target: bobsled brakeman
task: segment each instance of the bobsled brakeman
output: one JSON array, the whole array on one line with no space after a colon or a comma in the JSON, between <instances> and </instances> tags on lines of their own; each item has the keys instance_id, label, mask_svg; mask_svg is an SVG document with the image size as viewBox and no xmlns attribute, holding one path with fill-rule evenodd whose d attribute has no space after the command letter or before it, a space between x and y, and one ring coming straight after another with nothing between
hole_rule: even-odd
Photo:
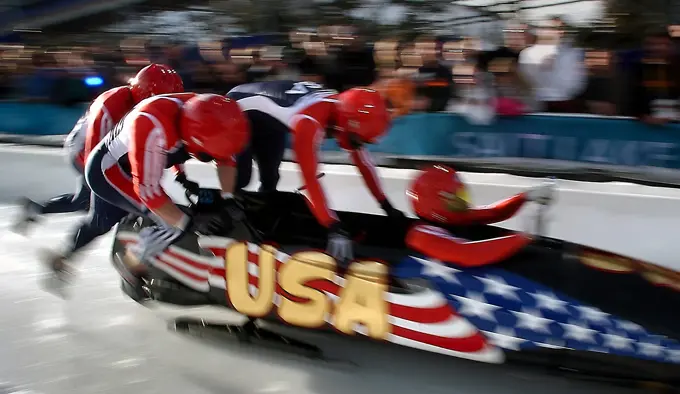
<instances>
[{"instance_id":1,"label":"bobsled brakeman","mask_svg":"<svg viewBox=\"0 0 680 394\"><path fill-rule=\"evenodd\" d=\"M356 242L354 261L341 264L323 252L326 230L318 224L300 192L243 192L238 196L246 213L244 221L234 223L219 236L186 236L153 260L144 287L151 301L187 306L210 305L227 307L250 318L243 327L179 319L176 328L188 325L222 329L247 342L253 338L284 342L289 346L315 350L314 346L265 330L254 323L258 320L360 338L369 338L403 346L486 363L528 362L599 377L663 382L678 386L680 374L680 319L675 315L680 308L680 273L645 262L577 244L538 235L530 236L492 225L447 226L446 233L480 250L504 244L498 240L522 237L526 240L495 254L492 260L455 264L435 260L407 246L406 235L419 219L397 226L386 216L352 212L337 212ZM139 231L152 223L142 218L128 218L118 224L111 257L120 260L127 246L136 242ZM197 196L188 192L190 210L197 221L210 219L212 206L192 199ZM114 264L120 271L123 264Z\"/></svg>"}]
</instances>

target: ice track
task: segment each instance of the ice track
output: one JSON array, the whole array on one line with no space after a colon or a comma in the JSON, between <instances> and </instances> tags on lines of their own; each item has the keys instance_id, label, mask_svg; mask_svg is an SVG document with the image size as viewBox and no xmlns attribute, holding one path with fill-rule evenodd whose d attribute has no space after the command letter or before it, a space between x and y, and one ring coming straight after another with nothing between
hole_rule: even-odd
<instances>
[{"instance_id":1,"label":"ice track","mask_svg":"<svg viewBox=\"0 0 680 394\"><path fill-rule=\"evenodd\" d=\"M0 393L71 394L115 393L146 394L156 393L227 394L263 393L320 394L369 393L412 394L418 392L426 394L543 393L549 388L551 394L635 393L618 387L573 381L511 366L490 366L404 349L363 342L359 344L341 338L337 340L311 334L307 336L335 357L349 358L358 365L318 363L275 351L240 346L230 342L219 343L195 340L169 331L165 321L175 314L170 308L150 309L139 306L121 294L117 275L109 264L108 253L111 234L92 246L81 258L79 275L72 289L72 298L65 302L40 290L38 283L41 272L38 262L38 248L57 247L77 220L77 215L56 215L37 226L27 239L7 231L17 209L9 206L0 206L0 294L2 306L0 317ZM192 315L216 315L215 310L193 309Z\"/></svg>"}]
</instances>

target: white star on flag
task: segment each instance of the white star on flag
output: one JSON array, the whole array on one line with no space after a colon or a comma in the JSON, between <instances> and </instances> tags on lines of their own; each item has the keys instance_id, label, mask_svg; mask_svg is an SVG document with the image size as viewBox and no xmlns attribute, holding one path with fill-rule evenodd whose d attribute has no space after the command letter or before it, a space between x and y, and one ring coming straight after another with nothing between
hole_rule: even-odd
<instances>
[{"instance_id":1,"label":"white star on flag","mask_svg":"<svg viewBox=\"0 0 680 394\"><path fill-rule=\"evenodd\" d=\"M638 348L640 354L653 357L661 355L664 349L662 345L645 342L637 342Z\"/></svg>"},{"instance_id":2,"label":"white star on flag","mask_svg":"<svg viewBox=\"0 0 680 394\"><path fill-rule=\"evenodd\" d=\"M600 335L602 335L604 341L602 346L608 347L619 350L632 349L633 340L625 336L618 335L614 334L604 333Z\"/></svg>"},{"instance_id":3,"label":"white star on flag","mask_svg":"<svg viewBox=\"0 0 680 394\"><path fill-rule=\"evenodd\" d=\"M620 329L630 332L644 332L644 328L641 326L637 324L630 321L626 321L620 320L616 322L616 324Z\"/></svg>"},{"instance_id":4,"label":"white star on flag","mask_svg":"<svg viewBox=\"0 0 680 394\"><path fill-rule=\"evenodd\" d=\"M514 286L508 285L502 278L497 276L487 275L486 278L479 277L478 279L483 282L485 287L484 292L490 294L494 294L499 295L507 299L514 299L519 301L520 299L515 291L520 289Z\"/></svg>"},{"instance_id":5,"label":"white star on flag","mask_svg":"<svg viewBox=\"0 0 680 394\"><path fill-rule=\"evenodd\" d=\"M539 308L547 309L554 311L567 311L565 306L567 302L560 299L554 294L549 292L540 292L536 293L530 293L535 299Z\"/></svg>"},{"instance_id":6,"label":"white star on flag","mask_svg":"<svg viewBox=\"0 0 680 394\"><path fill-rule=\"evenodd\" d=\"M481 293L470 292L467 297L459 296L452 294L452 296L456 297L461 304L460 313L464 315L471 315L479 317L489 321L495 321L494 311L501 307L489 304Z\"/></svg>"},{"instance_id":7,"label":"white star on flag","mask_svg":"<svg viewBox=\"0 0 680 394\"><path fill-rule=\"evenodd\" d=\"M492 332L484 331L484 333L488 338L490 343L501 348L513 350L519 350L520 346L519 345L526 340L524 340L515 336L515 332L511 329L500 329L496 332Z\"/></svg>"},{"instance_id":8,"label":"white star on flag","mask_svg":"<svg viewBox=\"0 0 680 394\"><path fill-rule=\"evenodd\" d=\"M526 328L536 332L543 332L549 334L551 330L547 327L553 321L542 317L541 312L536 310L532 311L523 309L522 312L515 311L511 311L517 318L517 328Z\"/></svg>"},{"instance_id":9,"label":"white star on flag","mask_svg":"<svg viewBox=\"0 0 680 394\"><path fill-rule=\"evenodd\" d=\"M609 322L609 314L597 308L590 307L586 306L574 306L579 312L581 317L587 321L603 323L601 322Z\"/></svg>"},{"instance_id":10,"label":"white star on flag","mask_svg":"<svg viewBox=\"0 0 680 394\"><path fill-rule=\"evenodd\" d=\"M667 354L668 352L667 358L669 361L674 362L680 362L680 348L678 349L667 349Z\"/></svg>"},{"instance_id":11,"label":"white star on flag","mask_svg":"<svg viewBox=\"0 0 680 394\"><path fill-rule=\"evenodd\" d=\"M598 331L585 327L581 326L577 324L563 323L559 323L565 329L564 337L573 339L578 341L585 342L595 342L594 336Z\"/></svg>"},{"instance_id":12,"label":"white star on flag","mask_svg":"<svg viewBox=\"0 0 680 394\"><path fill-rule=\"evenodd\" d=\"M433 277L440 277L451 283L456 283L460 284L460 282L456 279L455 274L461 271L451 267L447 266L444 264L435 260L422 259L417 257L410 256L422 264L422 269L420 274Z\"/></svg>"}]
</instances>

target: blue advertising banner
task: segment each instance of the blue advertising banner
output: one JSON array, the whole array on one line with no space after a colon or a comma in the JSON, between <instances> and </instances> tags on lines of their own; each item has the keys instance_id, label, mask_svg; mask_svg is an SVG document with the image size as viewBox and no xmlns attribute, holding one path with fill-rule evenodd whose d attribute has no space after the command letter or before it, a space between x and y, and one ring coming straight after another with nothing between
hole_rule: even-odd
<instances>
[{"instance_id":1,"label":"blue advertising banner","mask_svg":"<svg viewBox=\"0 0 680 394\"><path fill-rule=\"evenodd\" d=\"M533 115L515 118L502 118L492 125L486 126L472 125L456 114L415 114L396 119L388 135L377 144L370 147L370 151L399 156L435 156L461 159L470 158L498 158L543 159L624 166L645 166L680 169L680 125L671 125L660 127L647 126L631 119L568 115ZM337 145L331 141L325 141L323 150L338 150Z\"/></svg>"},{"instance_id":2,"label":"blue advertising banner","mask_svg":"<svg viewBox=\"0 0 680 394\"><path fill-rule=\"evenodd\" d=\"M87 108L88 103L71 107L67 107L48 104L34 103L4 102L0 102L0 132L9 134L26 135L61 135L68 134Z\"/></svg>"},{"instance_id":3,"label":"blue advertising banner","mask_svg":"<svg viewBox=\"0 0 680 394\"><path fill-rule=\"evenodd\" d=\"M499 118L496 123L488 126L472 125L456 114L413 114L396 119L389 133L379 143L368 147L373 152L381 153L386 157L448 158L457 160L478 159L515 159L532 163L536 159L551 162L568 162L592 165L609 165L639 169L652 167L666 169L680 169L680 124L655 127L645 125L632 119L599 117L583 115L553 115L539 114L513 118ZM66 135L85 110L87 104L71 107L42 104L11 102L0 102L0 133L12 135L33 136ZM340 151L336 143L330 139L323 143L324 151Z\"/></svg>"}]
</instances>

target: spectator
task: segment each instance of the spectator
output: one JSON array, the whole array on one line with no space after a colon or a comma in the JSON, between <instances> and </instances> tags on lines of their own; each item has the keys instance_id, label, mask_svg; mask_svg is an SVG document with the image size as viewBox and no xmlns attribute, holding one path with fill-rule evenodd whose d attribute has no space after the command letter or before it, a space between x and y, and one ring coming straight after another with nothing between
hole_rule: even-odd
<instances>
[{"instance_id":1,"label":"spectator","mask_svg":"<svg viewBox=\"0 0 680 394\"><path fill-rule=\"evenodd\" d=\"M251 54L252 52L252 63L247 72L247 76L248 82L257 82L265 80L271 73L272 69L271 65L266 62L262 57L263 48L253 48Z\"/></svg>"},{"instance_id":2,"label":"spectator","mask_svg":"<svg viewBox=\"0 0 680 394\"><path fill-rule=\"evenodd\" d=\"M678 119L677 107L680 94L680 64L673 50L671 38L666 29L656 32L651 32L645 39L643 58L632 68L630 81L633 100L633 115L648 124L660 125Z\"/></svg>"},{"instance_id":3,"label":"spectator","mask_svg":"<svg viewBox=\"0 0 680 394\"><path fill-rule=\"evenodd\" d=\"M428 112L439 112L445 110L449 101L453 94L453 75L450 69L439 63L440 59L440 50L441 46L434 37L427 36L420 38L416 44L416 50L421 57L422 65L418 70L418 87L419 95L428 98L429 102L427 109Z\"/></svg>"},{"instance_id":4,"label":"spectator","mask_svg":"<svg viewBox=\"0 0 680 394\"><path fill-rule=\"evenodd\" d=\"M398 52L398 62L396 71L396 75L400 77L414 77L418 70L422 65L422 59L416 50L414 45L409 43L399 47Z\"/></svg>"},{"instance_id":5,"label":"spectator","mask_svg":"<svg viewBox=\"0 0 680 394\"><path fill-rule=\"evenodd\" d=\"M487 64L489 74L494 78L491 80L492 86L492 94L495 98L495 106L497 115L519 115L525 113L538 111L541 104L537 102L530 87L524 80L517 70L518 66L517 58L509 56L498 56Z\"/></svg>"},{"instance_id":6,"label":"spectator","mask_svg":"<svg viewBox=\"0 0 680 394\"><path fill-rule=\"evenodd\" d=\"M565 36L565 25L561 19L556 17L545 23L544 27L539 30L536 44L521 51L519 58L520 71L523 78L529 82L538 101L542 102L548 112L583 112L584 108L577 99L586 88L586 78L583 51L574 47L571 39Z\"/></svg>"},{"instance_id":7,"label":"spectator","mask_svg":"<svg viewBox=\"0 0 680 394\"><path fill-rule=\"evenodd\" d=\"M498 58L505 59L511 59L514 63L518 61L520 52L526 48L531 40L530 38L531 34L528 30L526 25L518 24L513 24L504 30L504 45L492 51L482 51L477 58L477 69L481 71L487 71L489 63Z\"/></svg>"},{"instance_id":8,"label":"spectator","mask_svg":"<svg viewBox=\"0 0 680 394\"><path fill-rule=\"evenodd\" d=\"M305 52L298 66L301 79L322 84L326 84L328 74L325 60L324 62L325 48L324 43L316 40L311 40L304 43Z\"/></svg>"},{"instance_id":9,"label":"spectator","mask_svg":"<svg viewBox=\"0 0 680 394\"><path fill-rule=\"evenodd\" d=\"M247 67L239 65L230 61L226 61L214 66L215 68L218 79L216 86L214 87L214 91L221 94L225 94L235 87L239 85L247 82Z\"/></svg>"},{"instance_id":10,"label":"spectator","mask_svg":"<svg viewBox=\"0 0 680 394\"><path fill-rule=\"evenodd\" d=\"M615 102L615 97L617 90L616 83L616 79L611 77L615 72L615 68L612 61L613 55L610 51L600 50L586 51L586 65L588 72L588 79L587 88L584 95L588 112L595 114L606 116L614 116L617 112Z\"/></svg>"},{"instance_id":11,"label":"spectator","mask_svg":"<svg viewBox=\"0 0 680 394\"><path fill-rule=\"evenodd\" d=\"M370 85L376 80L376 66L371 48L367 46L363 38L359 37L353 27L346 27L342 37L349 43L339 51L336 61L338 68L338 74L342 76L341 89L346 90L353 87Z\"/></svg>"}]
</instances>

